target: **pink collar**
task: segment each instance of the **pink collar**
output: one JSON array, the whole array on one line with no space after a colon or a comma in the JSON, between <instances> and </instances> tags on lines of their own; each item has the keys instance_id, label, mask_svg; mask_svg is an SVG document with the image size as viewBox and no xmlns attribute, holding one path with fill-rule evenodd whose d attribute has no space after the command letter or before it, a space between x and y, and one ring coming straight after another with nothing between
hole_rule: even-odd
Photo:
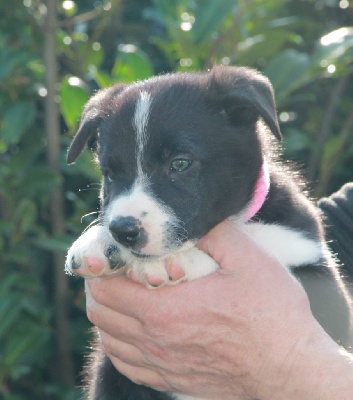
<instances>
[{"instance_id":1,"label":"pink collar","mask_svg":"<svg viewBox=\"0 0 353 400\"><path fill-rule=\"evenodd\" d=\"M246 212L245 221L248 221L254 217L263 205L266 199L270 186L270 177L267 163L265 158L264 160L261 169L259 178L258 178L252 200Z\"/></svg>"}]
</instances>

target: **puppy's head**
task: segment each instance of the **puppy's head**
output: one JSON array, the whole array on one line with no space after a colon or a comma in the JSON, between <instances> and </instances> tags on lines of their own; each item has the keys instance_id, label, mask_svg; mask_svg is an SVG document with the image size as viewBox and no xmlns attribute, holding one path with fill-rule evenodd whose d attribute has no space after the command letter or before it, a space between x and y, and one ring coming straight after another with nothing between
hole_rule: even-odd
<instances>
[{"instance_id":1,"label":"puppy's head","mask_svg":"<svg viewBox=\"0 0 353 400\"><path fill-rule=\"evenodd\" d=\"M104 222L115 239L130 250L137 257L162 257L194 242L227 217L243 213L251 200L263 161L261 142L257 128L257 123L260 117L277 138L281 137L276 115L273 91L268 80L253 70L231 67L215 67L209 73L165 75L128 86L120 85L98 92L85 107L79 129L69 149L67 159L69 164L74 162L91 136L98 135L98 160L103 174L102 201L104 212Z\"/></svg>"}]
</instances>

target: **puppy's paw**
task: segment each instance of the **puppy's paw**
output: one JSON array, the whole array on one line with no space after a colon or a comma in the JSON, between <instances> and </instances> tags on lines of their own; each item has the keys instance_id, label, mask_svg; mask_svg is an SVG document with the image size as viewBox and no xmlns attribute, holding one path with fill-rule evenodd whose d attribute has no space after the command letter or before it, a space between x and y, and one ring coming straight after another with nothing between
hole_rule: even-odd
<instances>
[{"instance_id":1,"label":"puppy's paw","mask_svg":"<svg viewBox=\"0 0 353 400\"><path fill-rule=\"evenodd\" d=\"M128 278L134 281L142 284L151 289L164 286L168 283L169 277L165 267L165 260L155 260L157 261L141 262L131 262L127 270L127 274Z\"/></svg>"},{"instance_id":2,"label":"puppy's paw","mask_svg":"<svg viewBox=\"0 0 353 400\"><path fill-rule=\"evenodd\" d=\"M183 267L179 264L179 260L174 262L173 257L171 258L150 262L137 263L135 262L131 263L127 271L127 276L134 281L142 284L150 288L155 288L179 283L185 280L185 273Z\"/></svg>"},{"instance_id":3,"label":"puppy's paw","mask_svg":"<svg viewBox=\"0 0 353 400\"><path fill-rule=\"evenodd\" d=\"M133 280L143 284L150 288L155 288L165 286L175 285L185 281L193 280L207 275L216 271L220 267L213 259L203 252L195 247L186 251L177 253L166 259L152 262L132 263L127 272L128 276Z\"/></svg>"},{"instance_id":4,"label":"puppy's paw","mask_svg":"<svg viewBox=\"0 0 353 400\"><path fill-rule=\"evenodd\" d=\"M121 252L115 241L111 237L107 229L102 226L97 225L90 228L75 241L69 250L67 255L65 269L68 274L74 274L86 277L94 277L113 274L112 273L125 265L121 256Z\"/></svg>"},{"instance_id":5,"label":"puppy's paw","mask_svg":"<svg viewBox=\"0 0 353 400\"><path fill-rule=\"evenodd\" d=\"M176 284L182 281L190 281L210 274L216 271L220 266L208 255L196 247L189 249L189 250L177 253L167 261L167 269L170 277L169 284Z\"/></svg>"}]
</instances>

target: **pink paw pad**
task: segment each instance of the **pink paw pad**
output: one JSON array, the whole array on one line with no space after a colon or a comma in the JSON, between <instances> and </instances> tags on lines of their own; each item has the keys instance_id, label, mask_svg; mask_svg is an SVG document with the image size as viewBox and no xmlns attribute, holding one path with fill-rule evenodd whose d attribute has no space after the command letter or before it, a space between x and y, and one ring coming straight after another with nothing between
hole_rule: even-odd
<instances>
[{"instance_id":1,"label":"pink paw pad","mask_svg":"<svg viewBox=\"0 0 353 400\"><path fill-rule=\"evenodd\" d=\"M128 270L126 274L128 278L132 281L136 283L140 283L140 284L144 282L141 279L134 271L130 270L129 272Z\"/></svg>"},{"instance_id":2,"label":"pink paw pad","mask_svg":"<svg viewBox=\"0 0 353 400\"><path fill-rule=\"evenodd\" d=\"M102 273L105 267L104 262L104 261L98 258L92 257L89 257L85 258L85 263L90 273L94 275L98 275Z\"/></svg>"},{"instance_id":3,"label":"pink paw pad","mask_svg":"<svg viewBox=\"0 0 353 400\"><path fill-rule=\"evenodd\" d=\"M185 276L185 273L183 269L176 264L171 263L167 265L166 269L168 273L169 277L169 280L173 282L177 281L181 279Z\"/></svg>"},{"instance_id":4,"label":"pink paw pad","mask_svg":"<svg viewBox=\"0 0 353 400\"><path fill-rule=\"evenodd\" d=\"M152 275L146 274L145 278L149 285L156 287L160 286L165 283L163 278L160 277L156 275Z\"/></svg>"}]
</instances>

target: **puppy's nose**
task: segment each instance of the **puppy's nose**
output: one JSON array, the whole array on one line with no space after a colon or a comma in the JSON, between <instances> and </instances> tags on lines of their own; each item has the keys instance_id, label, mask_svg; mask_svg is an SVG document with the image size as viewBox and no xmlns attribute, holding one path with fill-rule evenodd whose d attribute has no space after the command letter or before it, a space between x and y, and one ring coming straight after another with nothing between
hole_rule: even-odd
<instances>
[{"instance_id":1,"label":"puppy's nose","mask_svg":"<svg viewBox=\"0 0 353 400\"><path fill-rule=\"evenodd\" d=\"M109 229L116 241L127 247L131 247L136 244L139 238L141 230L137 223L136 219L132 217L120 217L111 221L109 225Z\"/></svg>"}]
</instances>

